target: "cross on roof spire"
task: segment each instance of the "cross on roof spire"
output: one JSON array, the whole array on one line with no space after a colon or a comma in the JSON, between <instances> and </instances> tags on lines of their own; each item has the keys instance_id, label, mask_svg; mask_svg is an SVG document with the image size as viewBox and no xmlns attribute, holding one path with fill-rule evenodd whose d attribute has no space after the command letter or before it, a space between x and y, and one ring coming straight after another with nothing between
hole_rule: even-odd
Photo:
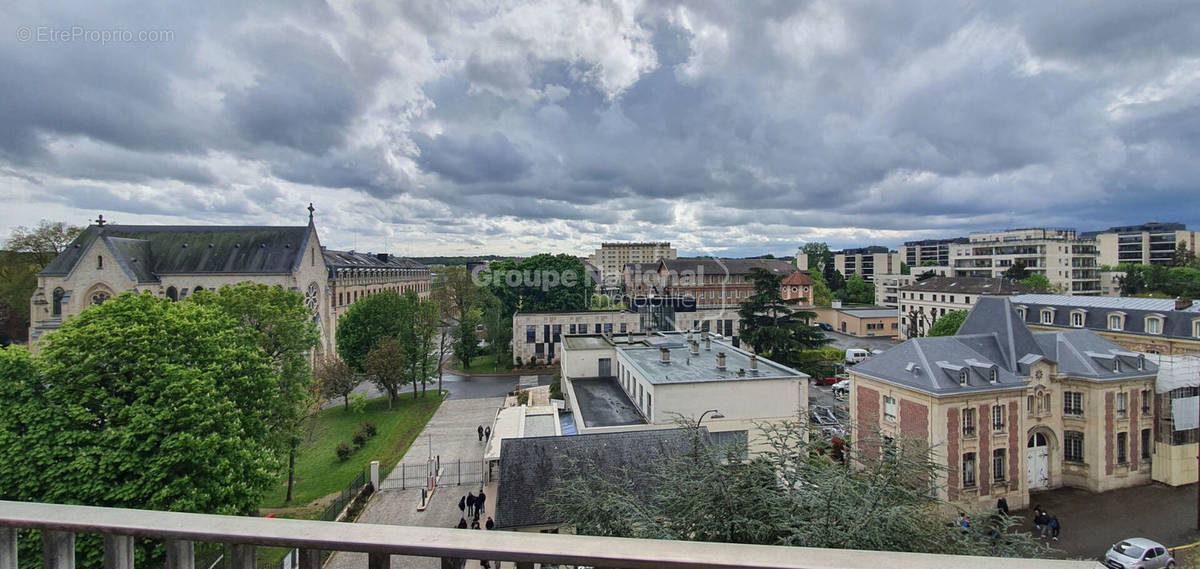
<instances>
[{"instance_id":1,"label":"cross on roof spire","mask_svg":"<svg viewBox=\"0 0 1200 569\"><path fill-rule=\"evenodd\" d=\"M312 203L311 201L307 209L309 213L309 222L312 223L313 221L313 214L315 210Z\"/></svg>"},{"instance_id":2,"label":"cross on roof spire","mask_svg":"<svg viewBox=\"0 0 1200 569\"><path fill-rule=\"evenodd\" d=\"M105 226L106 221L104 219L102 214L99 214L97 220L96 219L96 224L101 227Z\"/></svg>"}]
</instances>

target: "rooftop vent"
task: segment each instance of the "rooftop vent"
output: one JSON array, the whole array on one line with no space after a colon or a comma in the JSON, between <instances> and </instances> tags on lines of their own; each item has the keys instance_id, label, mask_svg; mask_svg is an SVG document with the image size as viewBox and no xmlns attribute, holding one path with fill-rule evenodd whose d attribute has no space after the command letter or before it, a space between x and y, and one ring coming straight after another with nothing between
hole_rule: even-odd
<instances>
[{"instance_id":1,"label":"rooftop vent","mask_svg":"<svg viewBox=\"0 0 1200 569\"><path fill-rule=\"evenodd\" d=\"M711 338L706 334L704 338L704 344L706 352L711 350Z\"/></svg>"},{"instance_id":2,"label":"rooftop vent","mask_svg":"<svg viewBox=\"0 0 1200 569\"><path fill-rule=\"evenodd\" d=\"M1192 299L1185 297L1180 297L1175 300L1175 310L1185 310L1191 307L1192 303Z\"/></svg>"},{"instance_id":3,"label":"rooftop vent","mask_svg":"<svg viewBox=\"0 0 1200 569\"><path fill-rule=\"evenodd\" d=\"M716 363L717 369L722 371L726 369L726 356L724 352L718 352L716 356Z\"/></svg>"},{"instance_id":4,"label":"rooftop vent","mask_svg":"<svg viewBox=\"0 0 1200 569\"><path fill-rule=\"evenodd\" d=\"M666 347L660 347L660 361L665 364L669 364L671 355L670 354L670 349Z\"/></svg>"},{"instance_id":5,"label":"rooftop vent","mask_svg":"<svg viewBox=\"0 0 1200 569\"><path fill-rule=\"evenodd\" d=\"M758 359L756 355L752 354L749 356L750 368L753 372L758 370Z\"/></svg>"},{"instance_id":6,"label":"rooftop vent","mask_svg":"<svg viewBox=\"0 0 1200 569\"><path fill-rule=\"evenodd\" d=\"M690 350L691 355L699 355L699 342L695 340L689 340Z\"/></svg>"},{"instance_id":7,"label":"rooftop vent","mask_svg":"<svg viewBox=\"0 0 1200 569\"><path fill-rule=\"evenodd\" d=\"M375 256L379 259L379 260L386 263L389 259L389 254L387 253L380 253Z\"/></svg>"}]
</instances>

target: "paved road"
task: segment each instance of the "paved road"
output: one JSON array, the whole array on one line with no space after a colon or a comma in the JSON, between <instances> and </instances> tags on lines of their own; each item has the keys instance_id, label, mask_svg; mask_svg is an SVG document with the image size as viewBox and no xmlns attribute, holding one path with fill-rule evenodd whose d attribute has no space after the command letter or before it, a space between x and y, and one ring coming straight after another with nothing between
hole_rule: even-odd
<instances>
[{"instance_id":1,"label":"paved road","mask_svg":"<svg viewBox=\"0 0 1200 569\"><path fill-rule=\"evenodd\" d=\"M447 373L443 377L443 388L450 392L448 399L452 400L461 399L472 399L502 397L512 390L519 380L519 376L464 376ZM381 397L384 393L370 382L366 381L359 385L352 393L359 394L365 394L370 398ZM539 375L539 385L551 385L552 375ZM338 398L327 403L326 408L343 404L342 399ZM412 389L409 385L401 392L410 393ZM436 382L429 386L429 389L436 389Z\"/></svg>"},{"instance_id":2,"label":"paved road","mask_svg":"<svg viewBox=\"0 0 1200 569\"><path fill-rule=\"evenodd\" d=\"M1085 490L1065 488L1031 494L1031 503L1058 517L1062 526L1060 540L1050 544L1073 557L1099 559L1111 545L1122 539L1130 537L1145 537L1172 547L1189 544L1200 539L1200 533L1196 529L1197 496L1195 484L1179 487L1155 484L1094 494ZM1032 511L1013 512L1026 518L1026 527L1032 528Z\"/></svg>"}]
</instances>

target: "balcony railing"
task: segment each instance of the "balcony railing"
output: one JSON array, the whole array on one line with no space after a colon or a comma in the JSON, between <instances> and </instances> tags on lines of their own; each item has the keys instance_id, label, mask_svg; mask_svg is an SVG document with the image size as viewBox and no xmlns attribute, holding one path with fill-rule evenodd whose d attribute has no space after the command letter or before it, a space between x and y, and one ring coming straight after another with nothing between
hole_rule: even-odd
<instances>
[{"instance_id":1,"label":"balcony railing","mask_svg":"<svg viewBox=\"0 0 1200 569\"><path fill-rule=\"evenodd\" d=\"M713 569L717 568L806 569L875 569L879 567L937 569L1079 569L1099 567L1099 562L999 558L656 540L327 522L226 516L49 504L0 501L0 569L17 569L17 529L43 529L43 566L47 569L74 569L74 533L103 533L107 569L133 569L133 538L162 539L167 546L167 569L194 569L194 542L213 542L233 545L232 569L256 569L256 546L274 546L300 549L300 569L320 569L322 551L367 552L369 569L389 569L392 554L440 558L442 568L460 568L462 559L484 559L514 562L518 569L533 568L535 563L577 565L616 568Z\"/></svg>"}]
</instances>

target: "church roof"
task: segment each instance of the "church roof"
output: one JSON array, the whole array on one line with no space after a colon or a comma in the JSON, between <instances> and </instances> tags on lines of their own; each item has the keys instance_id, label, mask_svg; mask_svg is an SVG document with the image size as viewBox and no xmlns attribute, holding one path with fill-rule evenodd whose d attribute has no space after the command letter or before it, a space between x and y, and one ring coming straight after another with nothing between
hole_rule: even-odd
<instances>
[{"instance_id":1,"label":"church roof","mask_svg":"<svg viewBox=\"0 0 1200 569\"><path fill-rule=\"evenodd\" d=\"M161 274L287 274L299 267L311 233L316 231L312 226L277 227L265 226L185 226L91 225L39 274L46 275L68 275L77 267L85 251L97 240L103 240L127 274L139 282L154 282Z\"/></svg>"}]
</instances>

